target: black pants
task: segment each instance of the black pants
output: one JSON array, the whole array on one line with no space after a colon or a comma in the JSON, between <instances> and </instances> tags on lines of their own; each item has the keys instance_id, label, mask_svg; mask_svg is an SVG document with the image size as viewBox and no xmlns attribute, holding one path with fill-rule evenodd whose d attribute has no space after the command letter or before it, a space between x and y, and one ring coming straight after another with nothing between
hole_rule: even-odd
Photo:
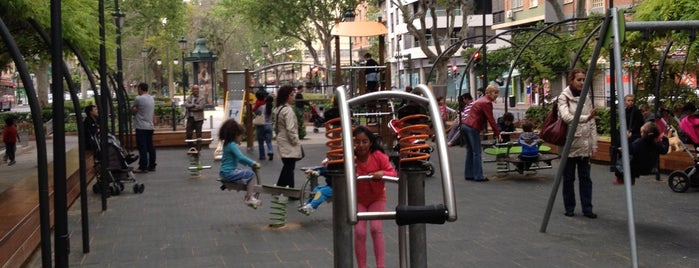
<instances>
[{"instance_id":1,"label":"black pants","mask_svg":"<svg viewBox=\"0 0 699 268\"><path fill-rule=\"evenodd\" d=\"M276 184L278 186L287 186L291 188L294 188L294 175L295 165L298 159L294 158L281 158L283 165L280 175Z\"/></svg>"}]
</instances>

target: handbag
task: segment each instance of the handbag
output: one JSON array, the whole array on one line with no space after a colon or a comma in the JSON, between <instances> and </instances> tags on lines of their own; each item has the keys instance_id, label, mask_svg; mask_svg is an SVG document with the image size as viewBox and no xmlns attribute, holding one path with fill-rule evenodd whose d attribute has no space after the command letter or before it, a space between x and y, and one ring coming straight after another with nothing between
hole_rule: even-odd
<instances>
[{"instance_id":1,"label":"handbag","mask_svg":"<svg viewBox=\"0 0 699 268\"><path fill-rule=\"evenodd\" d=\"M305 152L302 145L300 145L301 151L301 156L299 159L298 157L296 161L299 161L303 159L304 157L305 159Z\"/></svg>"},{"instance_id":2,"label":"handbag","mask_svg":"<svg viewBox=\"0 0 699 268\"><path fill-rule=\"evenodd\" d=\"M568 125L558 116L558 106L556 101L550 113L546 118L539 133L539 137L545 141L552 144L556 145L561 146L565 145L567 134Z\"/></svg>"},{"instance_id":3,"label":"handbag","mask_svg":"<svg viewBox=\"0 0 699 268\"><path fill-rule=\"evenodd\" d=\"M265 115L261 112L259 111L255 113L255 116L252 121L253 125L257 126L264 125L266 124L265 119Z\"/></svg>"}]
</instances>

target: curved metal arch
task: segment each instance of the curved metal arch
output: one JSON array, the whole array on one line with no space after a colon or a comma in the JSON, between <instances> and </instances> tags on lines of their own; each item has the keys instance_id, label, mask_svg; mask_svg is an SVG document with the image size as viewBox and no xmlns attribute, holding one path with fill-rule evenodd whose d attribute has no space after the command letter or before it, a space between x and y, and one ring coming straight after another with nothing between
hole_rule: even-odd
<instances>
[{"instance_id":1,"label":"curved metal arch","mask_svg":"<svg viewBox=\"0 0 699 268\"><path fill-rule=\"evenodd\" d=\"M289 65L304 65L309 66L320 67L322 66L311 63L297 62L296 62L280 62L282 63L277 63L264 66L261 67L257 69L252 70L249 72L255 73L273 68L275 67Z\"/></svg>"},{"instance_id":2,"label":"curved metal arch","mask_svg":"<svg viewBox=\"0 0 699 268\"><path fill-rule=\"evenodd\" d=\"M570 66L570 69L573 69L575 66L588 42L590 41L601 28L602 25L600 24L588 34L583 42L583 43L578 49Z\"/></svg>"},{"instance_id":3,"label":"curved metal arch","mask_svg":"<svg viewBox=\"0 0 699 268\"><path fill-rule=\"evenodd\" d=\"M4 21L0 17L0 37L7 46L10 55L14 62L18 72L27 92L27 97L30 108L30 112L35 131L38 169L37 167L39 197L40 213L40 227L42 266L47 267L51 267L51 244L49 191L47 150L46 141L42 120L38 98L26 62Z\"/></svg>"},{"instance_id":4,"label":"curved metal arch","mask_svg":"<svg viewBox=\"0 0 699 268\"><path fill-rule=\"evenodd\" d=\"M438 55L436 60L433 62L439 62L441 59L446 53L446 52L451 50L458 45L460 45L465 41L472 39L481 38L484 36L482 35L476 35L478 36L473 36L464 38L457 41L453 44L446 48L443 52ZM500 37L501 33L492 38L487 41L486 43L488 43L496 38L501 39L499 40L505 41L513 45L514 46L518 47L516 44L509 40ZM430 81L434 73L434 69L435 65L432 65L432 66L428 75L426 78L426 81Z\"/></svg>"},{"instance_id":5,"label":"curved metal arch","mask_svg":"<svg viewBox=\"0 0 699 268\"><path fill-rule=\"evenodd\" d=\"M514 67L524 51L538 36L544 32L546 32L553 27L563 24L571 22L576 21L588 20L588 18L571 18L554 23L545 27L541 29L527 40L519 52L511 62L510 67L508 71L508 77L505 82L505 96L507 97L509 96L509 92L510 81L512 77L512 74ZM505 114L508 110L508 102L504 100L504 108Z\"/></svg>"}]
</instances>

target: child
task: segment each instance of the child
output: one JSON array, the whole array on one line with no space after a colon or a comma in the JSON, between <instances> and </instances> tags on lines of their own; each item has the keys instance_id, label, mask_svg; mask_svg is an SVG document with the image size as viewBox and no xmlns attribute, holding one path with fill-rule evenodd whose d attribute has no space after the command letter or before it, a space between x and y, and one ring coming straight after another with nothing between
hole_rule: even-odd
<instances>
[{"instance_id":1,"label":"child","mask_svg":"<svg viewBox=\"0 0 699 268\"><path fill-rule=\"evenodd\" d=\"M371 175L373 180L361 181L356 182L356 188L357 208L358 212L373 212L384 211L386 206L386 196L385 181L382 180L383 176L397 176L397 173L391 164L388 157L384 152L380 144L376 142L377 139L371 130L363 126L359 126L354 129L353 133L356 162L356 173L358 176L367 175ZM354 227L354 244L357 263L357 267L362 268L366 267L367 250L366 245L366 235L370 233L372 237L376 266L374 267L385 267L385 243L383 233L382 220L360 220ZM367 231L367 221L369 224L370 232Z\"/></svg>"},{"instance_id":2,"label":"child","mask_svg":"<svg viewBox=\"0 0 699 268\"><path fill-rule=\"evenodd\" d=\"M226 181L228 181L246 185L246 193L244 201L247 205L255 208L261 205L262 201L256 198L257 193L253 193L253 184L252 179L255 173L251 170L238 168L238 162L254 168L260 168L260 165L247 157L240 151L238 147L245 132L245 128L233 119L227 119L221 126L219 133L219 139L223 141L223 153L221 167L219 175Z\"/></svg>"},{"instance_id":3,"label":"child","mask_svg":"<svg viewBox=\"0 0 699 268\"><path fill-rule=\"evenodd\" d=\"M516 130L514 126L514 116L512 113L508 112L501 117L497 120L497 125L500 132L513 132ZM510 140L510 134L501 134L501 140L503 143L511 141Z\"/></svg>"},{"instance_id":4,"label":"child","mask_svg":"<svg viewBox=\"0 0 699 268\"><path fill-rule=\"evenodd\" d=\"M16 147L16 143L19 142L19 138L17 130L13 118L5 118L5 126L2 133L3 138L3 142L5 143L6 148L5 153L5 157L10 161L8 166L12 166L16 163L15 158Z\"/></svg>"},{"instance_id":5,"label":"child","mask_svg":"<svg viewBox=\"0 0 699 268\"><path fill-rule=\"evenodd\" d=\"M666 154L669 146L668 138L663 135L663 133L659 132L658 126L653 122L646 122L641 128L641 138L635 140L630 146L630 161L631 179L632 185L635 184L635 179L642 175L651 174L657 165L659 154ZM620 172L621 168L616 169L620 171L615 172L616 177L613 182L615 184L623 184L623 173Z\"/></svg>"},{"instance_id":6,"label":"child","mask_svg":"<svg viewBox=\"0 0 699 268\"><path fill-rule=\"evenodd\" d=\"M533 131L533 124L530 122L524 122L522 125L523 132L519 135L518 142L522 148L522 150L518 158L525 162L517 164L519 173L522 173L524 169L528 169L531 166L532 162L537 161L539 157L538 137Z\"/></svg>"},{"instance_id":7,"label":"child","mask_svg":"<svg viewBox=\"0 0 699 268\"><path fill-rule=\"evenodd\" d=\"M304 214L309 215L318 208L320 204L324 202L333 195L332 188L332 181L330 178L326 177L325 181L327 185L319 185L314 188L312 192L314 197L306 201L304 205L298 208L298 211ZM325 176L327 171L326 165L329 160L327 158L322 161L322 166L314 169L309 169L304 172L309 176L309 179L313 177Z\"/></svg>"}]
</instances>

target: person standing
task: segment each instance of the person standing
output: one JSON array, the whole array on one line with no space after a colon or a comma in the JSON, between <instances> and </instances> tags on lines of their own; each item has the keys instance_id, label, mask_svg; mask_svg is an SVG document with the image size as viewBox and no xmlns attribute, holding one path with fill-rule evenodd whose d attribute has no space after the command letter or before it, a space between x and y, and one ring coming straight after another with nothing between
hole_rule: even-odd
<instances>
[{"instance_id":1,"label":"person standing","mask_svg":"<svg viewBox=\"0 0 699 268\"><path fill-rule=\"evenodd\" d=\"M98 132L99 128L98 117L98 108L94 105L87 105L84 110L86 116L83 122L83 127L85 135L85 142L87 150L93 150L97 148L95 143L98 143L99 138L96 136Z\"/></svg>"},{"instance_id":2,"label":"person standing","mask_svg":"<svg viewBox=\"0 0 699 268\"><path fill-rule=\"evenodd\" d=\"M263 122L257 122L254 119L253 122L256 128L256 134L258 143L259 155L259 160L265 160L265 143L267 146L267 156L269 161L273 161L272 135L273 137L272 128L272 121L271 121L273 105L273 97L265 92L267 91L257 91L256 96L257 100L252 110L257 119L259 115L263 118Z\"/></svg>"},{"instance_id":3,"label":"person standing","mask_svg":"<svg viewBox=\"0 0 699 268\"><path fill-rule=\"evenodd\" d=\"M365 68L365 74L367 86L367 92L374 92L378 90L379 80L379 74L377 68ZM371 53L365 53L364 57L366 61L365 66L370 67L375 66L379 66L377 62L373 59Z\"/></svg>"},{"instance_id":4,"label":"person standing","mask_svg":"<svg viewBox=\"0 0 699 268\"><path fill-rule=\"evenodd\" d=\"M273 128L277 137L277 145L283 165L276 186L283 186L294 187L294 174L296 161L302 157L302 150L298 133L297 121L296 114L291 106L294 102L294 88L290 86L282 86L277 93L276 107L273 111Z\"/></svg>"},{"instance_id":5,"label":"person standing","mask_svg":"<svg viewBox=\"0 0 699 268\"><path fill-rule=\"evenodd\" d=\"M489 179L483 175L482 160L482 153L480 132L484 130L487 121L493 130L494 136L497 140L501 139L499 130L493 115L493 102L496 100L499 93L499 88L494 85L490 85L486 88L484 96L475 101L469 110L468 115L462 122L461 129L466 141L466 154L465 179L480 182L488 181Z\"/></svg>"},{"instance_id":6,"label":"person standing","mask_svg":"<svg viewBox=\"0 0 699 268\"><path fill-rule=\"evenodd\" d=\"M192 139L194 130L198 139L202 137L202 128L203 122L205 118L204 113L204 108L206 104L206 99L200 96L200 89L198 85L193 85L191 88L191 94L187 98L184 104L186 111L185 115L186 121L186 139ZM188 146L193 146L193 143L189 142Z\"/></svg>"},{"instance_id":7,"label":"person standing","mask_svg":"<svg viewBox=\"0 0 699 268\"><path fill-rule=\"evenodd\" d=\"M294 104L296 114L298 130L299 139L303 139L306 135L304 120L305 106L309 104L304 100L303 93L305 89L305 85L301 84L297 88L295 96L295 106Z\"/></svg>"},{"instance_id":8,"label":"person standing","mask_svg":"<svg viewBox=\"0 0 699 268\"><path fill-rule=\"evenodd\" d=\"M17 162L15 161L16 143L20 141L14 119L10 117L5 119L5 126L2 131L3 141L5 144L5 155L9 161L8 166L12 166Z\"/></svg>"},{"instance_id":9,"label":"person standing","mask_svg":"<svg viewBox=\"0 0 699 268\"><path fill-rule=\"evenodd\" d=\"M573 218L576 205L575 190L575 179L576 169L579 179L579 193L583 216L593 219L597 218L597 214L593 213L592 196L592 181L590 175L591 166L590 163L590 157L596 153L597 145L597 135L595 117L596 112L589 94L584 101L584 106L576 129L568 129L568 131L575 131L568 155L568 160L564 168L562 193L565 210L565 216ZM560 118L567 124L571 124L578 105L580 104L580 95L582 90L586 75L584 71L580 69L573 69L567 76L568 85L561 93L557 100L558 109ZM562 151L562 146L558 151Z\"/></svg>"},{"instance_id":10,"label":"person standing","mask_svg":"<svg viewBox=\"0 0 699 268\"><path fill-rule=\"evenodd\" d=\"M363 126L360 126L354 129L353 133L356 162L356 172L357 176L368 175L372 176L372 180L360 181L356 182L357 208L357 212L379 212L385 211L386 205L386 196L385 181L381 179L385 176L397 176L397 173L381 147L376 141L377 139L371 130ZM371 220L368 221L373 243L373 248L375 256L376 267L385 267L385 244L382 224L383 220ZM367 220L361 220L354 226L354 244L358 268L365 268L366 264L367 248L366 250Z\"/></svg>"},{"instance_id":11,"label":"person standing","mask_svg":"<svg viewBox=\"0 0 699 268\"><path fill-rule=\"evenodd\" d=\"M156 155L155 148L153 144L153 136L154 128L153 121L154 105L154 100L152 96L148 94L148 86L145 82L138 85L138 96L135 98L133 106L131 108L135 114L134 127L136 130L136 140L139 153L139 168L133 172L142 173L150 171L155 171L156 165Z\"/></svg>"}]
</instances>

